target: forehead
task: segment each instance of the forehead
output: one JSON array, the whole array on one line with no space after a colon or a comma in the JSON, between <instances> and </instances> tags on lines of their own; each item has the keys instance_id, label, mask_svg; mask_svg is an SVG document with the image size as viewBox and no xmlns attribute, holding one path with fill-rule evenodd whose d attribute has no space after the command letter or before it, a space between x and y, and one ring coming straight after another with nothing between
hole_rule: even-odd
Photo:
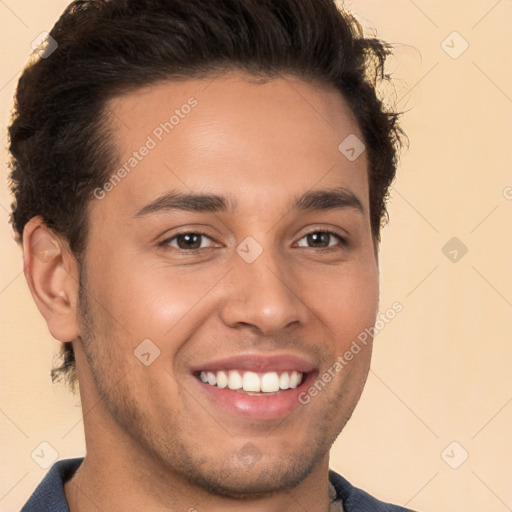
<instances>
[{"instance_id":1,"label":"forehead","mask_svg":"<svg viewBox=\"0 0 512 512\"><path fill-rule=\"evenodd\" d=\"M363 204L367 202L367 162L365 151L355 160L348 159L340 150L339 145L349 137L363 138L353 115L341 94L332 87L305 82L290 75L262 82L242 73L231 72L211 78L161 82L113 99L108 104L107 113L113 139L118 152L118 166L112 170L112 176L124 167L125 171L108 194L108 199L127 213L170 190L220 193L229 189L236 192L238 206L246 200L261 206L275 204L287 195L297 196L307 190L316 188L345 187L358 196Z\"/></svg>"}]
</instances>

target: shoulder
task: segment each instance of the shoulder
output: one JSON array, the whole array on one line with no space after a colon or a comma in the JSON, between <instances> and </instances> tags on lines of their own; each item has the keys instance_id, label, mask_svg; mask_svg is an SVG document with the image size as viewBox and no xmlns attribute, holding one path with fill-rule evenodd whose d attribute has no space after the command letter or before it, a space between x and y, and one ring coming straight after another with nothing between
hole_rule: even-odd
<instances>
[{"instance_id":1,"label":"shoulder","mask_svg":"<svg viewBox=\"0 0 512 512\"><path fill-rule=\"evenodd\" d=\"M329 469L329 479L335 488L339 497L343 501L344 512L414 512L409 509L380 501L370 495L366 492L355 487L340 475Z\"/></svg>"},{"instance_id":2,"label":"shoulder","mask_svg":"<svg viewBox=\"0 0 512 512\"><path fill-rule=\"evenodd\" d=\"M65 496L64 487L64 483L71 478L82 462L84 458L77 458L58 461L53 465L20 512L69 512Z\"/></svg>"}]
</instances>

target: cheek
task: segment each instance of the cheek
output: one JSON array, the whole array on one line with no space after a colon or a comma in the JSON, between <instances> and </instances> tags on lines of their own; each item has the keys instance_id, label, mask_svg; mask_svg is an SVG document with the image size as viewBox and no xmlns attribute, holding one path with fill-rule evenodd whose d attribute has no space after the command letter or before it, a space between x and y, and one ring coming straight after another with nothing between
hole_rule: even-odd
<instances>
[{"instance_id":1,"label":"cheek","mask_svg":"<svg viewBox=\"0 0 512 512\"><path fill-rule=\"evenodd\" d=\"M97 277L97 295L102 298L101 304L110 314L117 327L123 329L129 333L134 341L148 338L156 340L168 340L177 337L189 322L183 320L205 316L207 305L212 303L208 298L215 286L226 272L226 268L220 265L211 265L207 268L173 267L161 262L149 265L143 264L136 257L124 260L117 259L115 263L105 261Z\"/></svg>"},{"instance_id":2,"label":"cheek","mask_svg":"<svg viewBox=\"0 0 512 512\"><path fill-rule=\"evenodd\" d=\"M315 306L315 312L332 334L345 342L349 342L366 328L374 325L377 313L379 296L379 288L377 267L375 263L368 262L368 264L352 265L341 268L335 273L311 275L303 282L301 289L306 290L311 290L307 303Z\"/></svg>"}]
</instances>

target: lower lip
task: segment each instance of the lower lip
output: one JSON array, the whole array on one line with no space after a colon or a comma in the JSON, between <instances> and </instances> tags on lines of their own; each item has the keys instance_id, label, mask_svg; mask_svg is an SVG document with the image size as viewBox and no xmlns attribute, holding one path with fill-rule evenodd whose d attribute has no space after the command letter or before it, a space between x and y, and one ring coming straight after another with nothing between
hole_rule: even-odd
<instances>
[{"instance_id":1,"label":"lower lip","mask_svg":"<svg viewBox=\"0 0 512 512\"><path fill-rule=\"evenodd\" d=\"M282 390L273 394L259 396L249 395L225 388L221 388L204 383L194 375L194 379L210 400L221 406L228 412L241 416L253 419L266 420L273 420L281 418L287 415L302 404L299 400L299 395L306 390L314 379L314 372L309 372L303 381L297 388L286 390Z\"/></svg>"}]
</instances>

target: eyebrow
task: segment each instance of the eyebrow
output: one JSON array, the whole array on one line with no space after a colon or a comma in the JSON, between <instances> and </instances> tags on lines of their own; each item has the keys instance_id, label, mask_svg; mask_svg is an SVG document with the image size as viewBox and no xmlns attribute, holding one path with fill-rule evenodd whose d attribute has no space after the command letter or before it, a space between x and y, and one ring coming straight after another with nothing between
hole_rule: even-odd
<instances>
[{"instance_id":1,"label":"eyebrow","mask_svg":"<svg viewBox=\"0 0 512 512\"><path fill-rule=\"evenodd\" d=\"M209 212L213 213L222 212L234 212L236 208L236 202L229 200L225 197L214 194L192 193L184 193L176 191L171 191L153 201L142 208L135 214L135 217L141 217L151 214L177 210L195 212Z\"/></svg>"},{"instance_id":2,"label":"eyebrow","mask_svg":"<svg viewBox=\"0 0 512 512\"><path fill-rule=\"evenodd\" d=\"M235 213L237 206L237 201L233 198L207 193L185 193L177 191L171 191L151 202L136 212L135 217L137 218L146 216L150 214L180 211L218 213ZM365 215L365 209L362 203L353 192L342 187L331 189L309 191L296 198L292 205L292 209L299 212L338 210L352 209L361 214Z\"/></svg>"},{"instance_id":3,"label":"eyebrow","mask_svg":"<svg viewBox=\"0 0 512 512\"><path fill-rule=\"evenodd\" d=\"M308 191L298 198L293 205L293 209L300 211L335 210L353 209L361 214L365 215L365 209L360 199L351 191L342 187L333 189Z\"/></svg>"}]
</instances>

